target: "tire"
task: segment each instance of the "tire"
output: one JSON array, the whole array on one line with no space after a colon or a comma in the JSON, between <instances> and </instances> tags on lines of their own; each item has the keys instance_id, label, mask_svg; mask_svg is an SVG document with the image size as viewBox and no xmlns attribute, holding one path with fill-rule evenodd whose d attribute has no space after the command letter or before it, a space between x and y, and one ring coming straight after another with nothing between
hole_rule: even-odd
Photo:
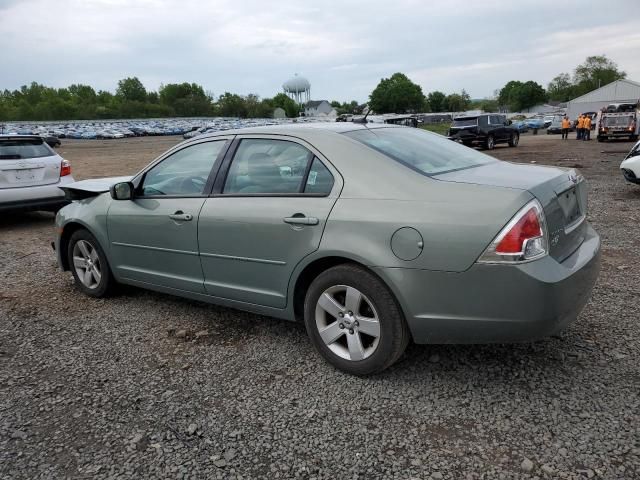
<instances>
[{"instance_id":1,"label":"tire","mask_svg":"<svg viewBox=\"0 0 640 480\"><path fill-rule=\"evenodd\" d=\"M495 147L495 140L493 135L489 135L486 140L485 143L485 148L488 150L493 150Z\"/></svg>"},{"instance_id":2,"label":"tire","mask_svg":"<svg viewBox=\"0 0 640 480\"><path fill-rule=\"evenodd\" d=\"M380 279L369 271L357 265L343 264L324 271L312 282L306 294L304 308L304 319L307 332L315 348L323 358L335 367L347 373L357 375L367 375L381 372L397 361L404 351L410 339L410 334L401 310L393 295Z\"/></svg>"},{"instance_id":3,"label":"tire","mask_svg":"<svg viewBox=\"0 0 640 480\"><path fill-rule=\"evenodd\" d=\"M67 256L70 268L74 278L76 287L88 296L99 298L108 296L113 290L115 282L112 274L105 254L97 240L89 231L82 229L74 232L71 237L68 245Z\"/></svg>"},{"instance_id":4,"label":"tire","mask_svg":"<svg viewBox=\"0 0 640 480\"><path fill-rule=\"evenodd\" d=\"M512 134L510 138L508 143L509 147L517 147L519 142L519 135L517 134Z\"/></svg>"}]
</instances>

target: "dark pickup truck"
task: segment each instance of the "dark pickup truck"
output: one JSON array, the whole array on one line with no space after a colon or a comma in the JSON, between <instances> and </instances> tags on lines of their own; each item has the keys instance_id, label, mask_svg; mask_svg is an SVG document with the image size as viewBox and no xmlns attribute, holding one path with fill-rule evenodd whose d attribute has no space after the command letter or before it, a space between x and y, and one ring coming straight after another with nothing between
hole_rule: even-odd
<instances>
[{"instance_id":1,"label":"dark pickup truck","mask_svg":"<svg viewBox=\"0 0 640 480\"><path fill-rule=\"evenodd\" d=\"M519 140L519 131L511 125L511 121L506 119L505 115L493 114L483 114L474 116L455 117L449 131L448 139L460 142L467 146L481 146L487 149L493 149L497 143L507 143L511 147L517 147Z\"/></svg>"}]
</instances>

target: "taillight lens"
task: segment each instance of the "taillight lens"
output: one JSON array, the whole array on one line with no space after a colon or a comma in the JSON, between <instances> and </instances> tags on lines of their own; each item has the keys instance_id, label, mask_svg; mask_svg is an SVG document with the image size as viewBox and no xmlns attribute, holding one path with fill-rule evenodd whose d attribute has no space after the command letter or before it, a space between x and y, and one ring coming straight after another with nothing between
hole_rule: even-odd
<instances>
[{"instance_id":1,"label":"taillight lens","mask_svg":"<svg viewBox=\"0 0 640 480\"><path fill-rule=\"evenodd\" d=\"M524 262L540 258L548 253L548 238L544 214L541 205L536 199L524 206L501 231L477 261L487 263L505 263Z\"/></svg>"},{"instance_id":2,"label":"taillight lens","mask_svg":"<svg viewBox=\"0 0 640 480\"><path fill-rule=\"evenodd\" d=\"M66 160L62 160L61 165L60 174L61 178L62 176L66 176L71 174L71 163Z\"/></svg>"}]
</instances>

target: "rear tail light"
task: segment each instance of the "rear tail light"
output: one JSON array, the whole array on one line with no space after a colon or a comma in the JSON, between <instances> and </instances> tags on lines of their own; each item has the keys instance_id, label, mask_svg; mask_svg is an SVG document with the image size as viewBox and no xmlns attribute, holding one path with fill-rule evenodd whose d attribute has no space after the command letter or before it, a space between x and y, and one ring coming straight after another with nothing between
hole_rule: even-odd
<instances>
[{"instance_id":1,"label":"rear tail light","mask_svg":"<svg viewBox=\"0 0 640 480\"><path fill-rule=\"evenodd\" d=\"M60 171L60 175L61 177L66 176L71 174L71 163L66 160L62 160L61 165Z\"/></svg>"},{"instance_id":2,"label":"rear tail light","mask_svg":"<svg viewBox=\"0 0 640 480\"><path fill-rule=\"evenodd\" d=\"M518 263L530 261L542 257L548 253L548 237L544 213L540 204L537 200L532 200L520 210L500 232L481 256L478 261L484 263Z\"/></svg>"}]
</instances>

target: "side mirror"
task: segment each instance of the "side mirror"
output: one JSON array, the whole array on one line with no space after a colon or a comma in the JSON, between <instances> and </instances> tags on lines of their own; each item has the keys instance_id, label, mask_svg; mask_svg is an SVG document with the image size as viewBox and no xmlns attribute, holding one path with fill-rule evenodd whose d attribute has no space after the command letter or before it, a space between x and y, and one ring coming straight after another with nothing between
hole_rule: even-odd
<instances>
[{"instance_id":1,"label":"side mirror","mask_svg":"<svg viewBox=\"0 0 640 480\"><path fill-rule=\"evenodd\" d=\"M506 120L505 123L505 125L510 126L508 125L512 125L512 120Z\"/></svg>"},{"instance_id":2,"label":"side mirror","mask_svg":"<svg viewBox=\"0 0 640 480\"><path fill-rule=\"evenodd\" d=\"M131 200L133 197L134 185L130 182L120 182L110 187L110 192L112 199L117 200Z\"/></svg>"}]
</instances>

